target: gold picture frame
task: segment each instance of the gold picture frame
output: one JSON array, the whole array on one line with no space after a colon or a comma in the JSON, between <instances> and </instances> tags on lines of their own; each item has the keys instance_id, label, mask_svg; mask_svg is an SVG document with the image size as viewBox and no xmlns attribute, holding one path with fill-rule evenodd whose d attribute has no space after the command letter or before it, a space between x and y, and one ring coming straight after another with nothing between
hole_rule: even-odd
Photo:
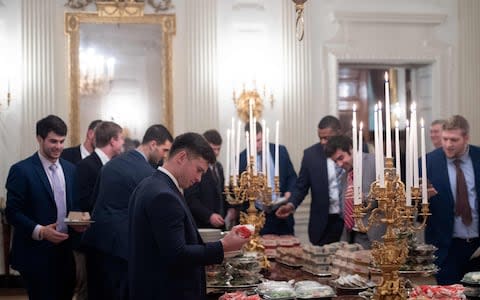
<instances>
[{"instance_id":1,"label":"gold picture frame","mask_svg":"<svg viewBox=\"0 0 480 300\"><path fill-rule=\"evenodd\" d=\"M176 19L174 14L144 14L142 3L118 2L103 3L97 2L97 12L65 12L65 34L67 35L68 61L68 72L70 115L70 141L72 146L80 143L80 114L79 107L80 95L79 91L80 73L79 57L80 43L80 28L82 24L155 24L161 27L162 37L162 46L161 68L159 76L162 84L162 99L161 104L162 122L171 132L173 128L173 85L172 62L172 39L176 32ZM90 120L83 120L86 122L92 121Z\"/></svg>"}]
</instances>

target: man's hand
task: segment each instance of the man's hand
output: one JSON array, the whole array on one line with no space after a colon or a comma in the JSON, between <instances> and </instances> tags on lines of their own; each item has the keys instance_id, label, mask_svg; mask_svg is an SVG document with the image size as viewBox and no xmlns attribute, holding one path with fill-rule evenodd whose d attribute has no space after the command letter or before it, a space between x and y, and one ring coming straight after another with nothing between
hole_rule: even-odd
<instances>
[{"instance_id":1,"label":"man's hand","mask_svg":"<svg viewBox=\"0 0 480 300\"><path fill-rule=\"evenodd\" d=\"M42 239L47 240L55 244L58 244L67 239L68 239L69 235L65 233L60 232L56 230L57 223L53 223L45 226L42 226L40 230L40 235Z\"/></svg>"},{"instance_id":2,"label":"man's hand","mask_svg":"<svg viewBox=\"0 0 480 300\"><path fill-rule=\"evenodd\" d=\"M225 224L224 219L218 214L214 213L210 216L209 220L210 224L216 228L221 227Z\"/></svg>"},{"instance_id":3,"label":"man's hand","mask_svg":"<svg viewBox=\"0 0 480 300\"><path fill-rule=\"evenodd\" d=\"M239 228L244 225L238 225L233 227L231 231L220 240L223 246L224 252L228 252L233 251L240 250L244 244L248 242L251 239L247 238L243 238L240 234L240 230Z\"/></svg>"},{"instance_id":4,"label":"man's hand","mask_svg":"<svg viewBox=\"0 0 480 300\"><path fill-rule=\"evenodd\" d=\"M281 206L276 210L275 215L279 218L284 219L294 212L294 207L292 203L288 203Z\"/></svg>"}]
</instances>

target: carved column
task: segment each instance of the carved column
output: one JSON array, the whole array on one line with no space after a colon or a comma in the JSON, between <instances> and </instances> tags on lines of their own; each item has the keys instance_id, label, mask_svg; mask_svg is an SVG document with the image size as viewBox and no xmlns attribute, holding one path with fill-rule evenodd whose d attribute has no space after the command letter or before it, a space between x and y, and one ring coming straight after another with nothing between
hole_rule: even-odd
<instances>
[{"instance_id":1,"label":"carved column","mask_svg":"<svg viewBox=\"0 0 480 300\"><path fill-rule=\"evenodd\" d=\"M291 157L293 164L298 172L303 154L303 150L311 144L311 137L318 120L312 120L312 114L308 111L315 106L312 97L311 56L311 39L309 25L310 14L307 8L304 12L305 22L305 34L303 41L299 42L296 37L295 18L295 9L292 0L283 0L282 5L283 14L282 17L283 30L282 34L283 38L283 63L284 67L283 76L283 114L281 118L283 124L289 124L283 130L284 135L282 139L286 145ZM296 225L295 232L303 241L308 241L307 226L309 217L310 203L310 197L307 197L295 214ZM298 116L302 116L300 121Z\"/></svg>"},{"instance_id":2,"label":"carved column","mask_svg":"<svg viewBox=\"0 0 480 300\"><path fill-rule=\"evenodd\" d=\"M207 128L217 127L218 119L217 63L217 55L216 51L217 45L217 20L217 7L216 0L197 0L193 1L189 1L186 7L186 20L187 48L186 52L187 66L187 75L186 97L185 101L186 107L186 120L189 130L194 130L198 132L202 132Z\"/></svg>"},{"instance_id":3,"label":"carved column","mask_svg":"<svg viewBox=\"0 0 480 300\"><path fill-rule=\"evenodd\" d=\"M41 118L47 115L56 113L54 73L55 69L55 53L54 49L55 39L55 0L22 0L21 11L21 28L22 59L23 63L22 68L22 80L21 129L20 136L22 136L20 141L21 157L25 157L37 149L35 135L35 124Z\"/></svg>"}]
</instances>

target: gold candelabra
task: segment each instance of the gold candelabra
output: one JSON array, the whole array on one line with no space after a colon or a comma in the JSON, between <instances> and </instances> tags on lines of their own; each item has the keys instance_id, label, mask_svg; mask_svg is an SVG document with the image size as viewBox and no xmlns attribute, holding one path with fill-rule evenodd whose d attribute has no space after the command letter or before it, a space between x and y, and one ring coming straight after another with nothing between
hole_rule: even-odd
<instances>
[{"instance_id":1,"label":"gold candelabra","mask_svg":"<svg viewBox=\"0 0 480 300\"><path fill-rule=\"evenodd\" d=\"M250 155L246 170L239 175L238 180L234 176L230 176L230 185L225 187L224 191L227 201L233 205L239 205L248 202L248 207L247 212L240 212L240 224L251 224L255 226L255 231L250 240L244 247L244 250L248 252L255 252L258 254L262 267L269 268L270 265L266 256L264 246L260 243L259 234L265 223L265 213L262 211L258 212L254 202L259 201L262 205L267 207L272 205L272 195L279 195L279 180L278 176L274 176L274 187L268 186L268 177L266 173L255 171L254 162L255 157Z\"/></svg>"},{"instance_id":2,"label":"gold candelabra","mask_svg":"<svg viewBox=\"0 0 480 300\"><path fill-rule=\"evenodd\" d=\"M428 203L422 203L420 212L419 207L421 199L421 189L417 187L411 187L411 193L412 205L406 205L405 185L400 179L393 165L393 158L385 158L384 187L381 186L379 181L375 181L371 185L366 207L364 204L354 204L354 217L356 225L361 232L367 232L371 226L385 224L386 228L386 232L383 236L383 242L373 242L372 247L372 254L374 262L382 273L382 281L375 291L373 299L378 300L388 300L407 299L404 281L399 275L399 267L405 263L408 253L408 247L405 233L417 231L423 228L429 215ZM422 224L416 225L415 220L417 215L423 216ZM371 212L367 224L364 223L363 218L369 212Z\"/></svg>"}]
</instances>

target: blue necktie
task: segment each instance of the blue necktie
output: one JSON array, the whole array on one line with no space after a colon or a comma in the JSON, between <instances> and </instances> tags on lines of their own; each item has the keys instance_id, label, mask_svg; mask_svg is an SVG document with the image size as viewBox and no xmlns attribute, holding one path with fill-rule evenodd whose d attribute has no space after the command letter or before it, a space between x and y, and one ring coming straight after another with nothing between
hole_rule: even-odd
<instances>
[{"instance_id":1,"label":"blue necktie","mask_svg":"<svg viewBox=\"0 0 480 300\"><path fill-rule=\"evenodd\" d=\"M64 219L66 216L66 210L65 191L64 186L62 183L58 174L58 168L56 164L52 164L49 168L51 172L52 186L55 201L57 209L57 231L67 233L68 231L66 224L64 223Z\"/></svg>"}]
</instances>

